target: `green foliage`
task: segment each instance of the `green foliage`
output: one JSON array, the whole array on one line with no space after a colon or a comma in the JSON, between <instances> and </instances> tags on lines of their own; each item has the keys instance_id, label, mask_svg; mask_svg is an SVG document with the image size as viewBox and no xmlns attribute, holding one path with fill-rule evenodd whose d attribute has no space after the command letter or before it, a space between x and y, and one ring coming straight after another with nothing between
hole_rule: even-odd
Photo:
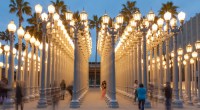
<instances>
[{"instance_id":1,"label":"green foliage","mask_svg":"<svg viewBox=\"0 0 200 110\"><path fill-rule=\"evenodd\" d=\"M137 11L139 11L139 8L136 7L136 1L127 1L126 4L122 4L123 9L122 7L121 12L121 13L124 17L124 23L128 24L129 20L133 17L133 14Z\"/></svg>"},{"instance_id":2,"label":"green foliage","mask_svg":"<svg viewBox=\"0 0 200 110\"><path fill-rule=\"evenodd\" d=\"M29 2L25 2L24 0L10 0L9 9L10 7L10 13L16 13L16 14L19 18L19 28L21 26L24 19L23 16L23 14L30 15L31 15L31 7L29 6Z\"/></svg>"},{"instance_id":3,"label":"green foliage","mask_svg":"<svg viewBox=\"0 0 200 110\"><path fill-rule=\"evenodd\" d=\"M177 14L179 13L177 12L178 6L175 6L173 2L169 1L171 2L163 3L161 9L159 11L159 15L160 17L164 18L165 11L166 12L168 11L171 12L173 18L176 18Z\"/></svg>"},{"instance_id":4,"label":"green foliage","mask_svg":"<svg viewBox=\"0 0 200 110\"><path fill-rule=\"evenodd\" d=\"M0 40L5 41L8 45L8 43L10 40L9 36L9 32L7 28L5 31L1 31L0 34ZM15 36L14 34L14 38L15 40Z\"/></svg>"}]
</instances>

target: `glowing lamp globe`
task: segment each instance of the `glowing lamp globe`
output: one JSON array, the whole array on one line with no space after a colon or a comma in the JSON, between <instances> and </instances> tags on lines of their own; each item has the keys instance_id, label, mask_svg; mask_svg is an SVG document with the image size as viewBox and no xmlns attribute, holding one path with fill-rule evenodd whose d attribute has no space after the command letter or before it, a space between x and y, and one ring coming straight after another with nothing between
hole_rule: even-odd
<instances>
[{"instance_id":1,"label":"glowing lamp globe","mask_svg":"<svg viewBox=\"0 0 200 110\"><path fill-rule=\"evenodd\" d=\"M140 21L141 19L141 13L138 11L136 11L133 16L134 20L136 21Z\"/></svg>"},{"instance_id":2,"label":"glowing lamp globe","mask_svg":"<svg viewBox=\"0 0 200 110\"><path fill-rule=\"evenodd\" d=\"M47 21L48 17L49 16L45 13L42 13L41 16L42 21Z\"/></svg>"},{"instance_id":3,"label":"glowing lamp globe","mask_svg":"<svg viewBox=\"0 0 200 110\"><path fill-rule=\"evenodd\" d=\"M193 58L197 58L198 54L195 50L193 53L192 51L192 56Z\"/></svg>"},{"instance_id":4,"label":"glowing lamp globe","mask_svg":"<svg viewBox=\"0 0 200 110\"><path fill-rule=\"evenodd\" d=\"M173 17L170 21L170 25L173 27L175 27L177 24L177 20L174 18Z\"/></svg>"},{"instance_id":5,"label":"glowing lamp globe","mask_svg":"<svg viewBox=\"0 0 200 110\"><path fill-rule=\"evenodd\" d=\"M56 21L58 21L60 17L58 14L59 13L55 13L53 16L53 19Z\"/></svg>"},{"instance_id":6,"label":"glowing lamp globe","mask_svg":"<svg viewBox=\"0 0 200 110\"><path fill-rule=\"evenodd\" d=\"M38 3L35 7L35 9L36 13L40 14L42 11L42 6L39 4Z\"/></svg>"},{"instance_id":7,"label":"glowing lamp globe","mask_svg":"<svg viewBox=\"0 0 200 110\"><path fill-rule=\"evenodd\" d=\"M149 22L153 22L155 18L155 15L153 11L151 9L150 11L147 15L147 18Z\"/></svg>"},{"instance_id":8,"label":"glowing lamp globe","mask_svg":"<svg viewBox=\"0 0 200 110\"><path fill-rule=\"evenodd\" d=\"M106 14L105 13L102 17L102 20L104 24L108 24L108 23L110 19L110 17Z\"/></svg>"},{"instance_id":9,"label":"glowing lamp globe","mask_svg":"<svg viewBox=\"0 0 200 110\"><path fill-rule=\"evenodd\" d=\"M4 49L7 53L10 49L11 48L7 45L6 46L5 44Z\"/></svg>"},{"instance_id":10,"label":"glowing lamp globe","mask_svg":"<svg viewBox=\"0 0 200 110\"><path fill-rule=\"evenodd\" d=\"M200 50L200 41L196 41L195 45L196 49L196 50Z\"/></svg>"},{"instance_id":11,"label":"glowing lamp globe","mask_svg":"<svg viewBox=\"0 0 200 110\"><path fill-rule=\"evenodd\" d=\"M10 21L9 25L8 23L8 28L9 32L13 32L13 34L16 30L16 24L15 26L14 21Z\"/></svg>"},{"instance_id":12,"label":"glowing lamp globe","mask_svg":"<svg viewBox=\"0 0 200 110\"><path fill-rule=\"evenodd\" d=\"M161 28L163 26L164 22L165 21L161 18L160 17L157 21L158 26Z\"/></svg>"},{"instance_id":13,"label":"glowing lamp globe","mask_svg":"<svg viewBox=\"0 0 200 110\"><path fill-rule=\"evenodd\" d=\"M124 18L122 14L120 14L116 17L116 21L118 24L122 24L124 19Z\"/></svg>"},{"instance_id":14,"label":"glowing lamp globe","mask_svg":"<svg viewBox=\"0 0 200 110\"><path fill-rule=\"evenodd\" d=\"M187 54L185 54L184 57L185 60L188 60L189 59L189 55Z\"/></svg>"},{"instance_id":15,"label":"glowing lamp globe","mask_svg":"<svg viewBox=\"0 0 200 110\"><path fill-rule=\"evenodd\" d=\"M51 15L52 14L55 12L55 7L53 5L49 5L48 7L48 11Z\"/></svg>"},{"instance_id":16,"label":"glowing lamp globe","mask_svg":"<svg viewBox=\"0 0 200 110\"><path fill-rule=\"evenodd\" d=\"M167 11L164 15L164 19L167 21L169 21L171 19L172 15L171 13Z\"/></svg>"},{"instance_id":17,"label":"glowing lamp globe","mask_svg":"<svg viewBox=\"0 0 200 110\"><path fill-rule=\"evenodd\" d=\"M21 26L17 31L18 37L23 37L25 33L25 32Z\"/></svg>"},{"instance_id":18,"label":"glowing lamp globe","mask_svg":"<svg viewBox=\"0 0 200 110\"><path fill-rule=\"evenodd\" d=\"M25 36L24 34L24 39L27 41L29 41L31 37L32 36L28 33L30 32L26 32Z\"/></svg>"},{"instance_id":19,"label":"glowing lamp globe","mask_svg":"<svg viewBox=\"0 0 200 110\"><path fill-rule=\"evenodd\" d=\"M187 53L191 53L192 51L192 47L189 43L186 47L186 51Z\"/></svg>"},{"instance_id":20,"label":"glowing lamp globe","mask_svg":"<svg viewBox=\"0 0 200 110\"><path fill-rule=\"evenodd\" d=\"M73 14L71 11L67 11L65 14L66 20L70 20L68 21L72 20Z\"/></svg>"},{"instance_id":21,"label":"glowing lamp globe","mask_svg":"<svg viewBox=\"0 0 200 110\"><path fill-rule=\"evenodd\" d=\"M30 43L33 44L34 44L36 40L33 35L30 40Z\"/></svg>"},{"instance_id":22,"label":"glowing lamp globe","mask_svg":"<svg viewBox=\"0 0 200 110\"><path fill-rule=\"evenodd\" d=\"M80 18L82 21L86 21L88 18L88 14L83 10L80 14Z\"/></svg>"},{"instance_id":23,"label":"glowing lamp globe","mask_svg":"<svg viewBox=\"0 0 200 110\"><path fill-rule=\"evenodd\" d=\"M0 66L2 69L3 65L3 62L0 62Z\"/></svg>"},{"instance_id":24,"label":"glowing lamp globe","mask_svg":"<svg viewBox=\"0 0 200 110\"><path fill-rule=\"evenodd\" d=\"M178 18L180 22L183 22L185 19L186 14L185 13L181 11L178 15Z\"/></svg>"},{"instance_id":25,"label":"glowing lamp globe","mask_svg":"<svg viewBox=\"0 0 200 110\"><path fill-rule=\"evenodd\" d=\"M184 49L180 48L178 50L178 56L182 56L183 54L183 50Z\"/></svg>"}]
</instances>

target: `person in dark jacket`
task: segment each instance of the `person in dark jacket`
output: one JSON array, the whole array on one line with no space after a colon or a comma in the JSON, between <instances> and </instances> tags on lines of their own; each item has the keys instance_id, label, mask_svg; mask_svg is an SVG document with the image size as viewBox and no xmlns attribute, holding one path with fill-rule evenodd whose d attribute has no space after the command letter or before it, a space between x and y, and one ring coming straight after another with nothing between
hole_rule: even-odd
<instances>
[{"instance_id":1,"label":"person in dark jacket","mask_svg":"<svg viewBox=\"0 0 200 110\"><path fill-rule=\"evenodd\" d=\"M165 96L166 100L165 104L166 106L166 110L171 110L171 106L172 96L172 88L170 86L170 82L168 82L167 81L166 86L164 89Z\"/></svg>"},{"instance_id":2,"label":"person in dark jacket","mask_svg":"<svg viewBox=\"0 0 200 110\"><path fill-rule=\"evenodd\" d=\"M21 110L23 110L23 95L22 88L20 82L17 81L16 84L16 96L15 94L16 100L16 110L18 110L18 106L21 105Z\"/></svg>"},{"instance_id":3,"label":"person in dark jacket","mask_svg":"<svg viewBox=\"0 0 200 110\"><path fill-rule=\"evenodd\" d=\"M65 96L66 90L66 85L64 80L63 79L60 85L62 97L63 101Z\"/></svg>"},{"instance_id":4,"label":"person in dark jacket","mask_svg":"<svg viewBox=\"0 0 200 110\"><path fill-rule=\"evenodd\" d=\"M146 97L146 89L145 89L143 84L139 84L139 88L137 88L137 92L138 100L139 101L138 106L139 110L144 110L144 106Z\"/></svg>"}]
</instances>

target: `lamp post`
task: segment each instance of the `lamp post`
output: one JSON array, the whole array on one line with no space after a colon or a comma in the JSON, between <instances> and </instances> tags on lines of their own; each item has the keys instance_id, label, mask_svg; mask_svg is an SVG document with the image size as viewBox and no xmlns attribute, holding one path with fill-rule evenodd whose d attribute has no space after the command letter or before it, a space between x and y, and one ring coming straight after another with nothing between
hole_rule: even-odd
<instances>
[{"instance_id":1,"label":"lamp post","mask_svg":"<svg viewBox=\"0 0 200 110\"><path fill-rule=\"evenodd\" d=\"M193 89L194 93L193 103L194 101L194 103L198 101L197 94L197 79L196 81L197 77L197 76L196 72L197 74L196 69L196 63L198 55L199 54L195 51L193 52L192 53L192 57L194 60L194 69L193 80L194 78L193 83L193 87L194 91Z\"/></svg>"},{"instance_id":2,"label":"lamp post","mask_svg":"<svg viewBox=\"0 0 200 110\"><path fill-rule=\"evenodd\" d=\"M17 30L18 38L18 52L19 50L18 59L18 69L19 67L18 71L17 80L20 80L18 81L22 80L21 77L21 66L22 58L21 60L22 56L22 39L23 37L25 32L24 31L22 27L21 27Z\"/></svg>"},{"instance_id":3,"label":"lamp post","mask_svg":"<svg viewBox=\"0 0 200 110\"><path fill-rule=\"evenodd\" d=\"M3 75L3 77L8 78L8 59L10 47L7 45L5 45L4 48L6 58L5 65L5 75Z\"/></svg>"},{"instance_id":4,"label":"lamp post","mask_svg":"<svg viewBox=\"0 0 200 110\"><path fill-rule=\"evenodd\" d=\"M4 100L4 107L7 108L13 108L14 100L12 98L12 89L13 89L12 85L13 81L14 67L14 60L13 49L14 45L13 47L14 39L14 34L16 30L16 24L15 26L14 21L11 21L8 25L8 29L10 36L9 35L10 39L10 50L9 65L10 63L8 74L8 87L10 90L7 95L9 96L5 99L7 100Z\"/></svg>"},{"instance_id":5,"label":"lamp post","mask_svg":"<svg viewBox=\"0 0 200 110\"><path fill-rule=\"evenodd\" d=\"M189 63L190 65L190 60L189 60L191 57L192 50L192 46L190 44L186 46L186 51L188 54L188 69L187 73L188 77L188 102L187 103L191 105L193 105L191 95L191 76L190 72L191 74L191 69Z\"/></svg>"},{"instance_id":6,"label":"lamp post","mask_svg":"<svg viewBox=\"0 0 200 110\"><path fill-rule=\"evenodd\" d=\"M39 93L38 88L38 79L39 81L38 76L38 50L40 43L37 39L35 43L34 46L35 44L35 48L36 62L35 75L35 95L37 99L39 96L38 91Z\"/></svg>"},{"instance_id":7,"label":"lamp post","mask_svg":"<svg viewBox=\"0 0 200 110\"><path fill-rule=\"evenodd\" d=\"M34 75L35 77L34 68L34 55L33 57L34 53L34 44L36 40L35 39L33 35L30 39L31 47L31 53L30 66L29 71L30 69L30 100L32 100L33 101L35 97L34 92L35 92L34 88L35 86L34 82L35 78Z\"/></svg>"},{"instance_id":8,"label":"lamp post","mask_svg":"<svg viewBox=\"0 0 200 110\"><path fill-rule=\"evenodd\" d=\"M0 79L2 79L2 72L3 62L0 62Z\"/></svg>"},{"instance_id":9,"label":"lamp post","mask_svg":"<svg viewBox=\"0 0 200 110\"><path fill-rule=\"evenodd\" d=\"M179 70L179 94L181 101L183 99L182 88L182 60L183 50L184 49L180 48L178 50L178 56Z\"/></svg>"},{"instance_id":10,"label":"lamp post","mask_svg":"<svg viewBox=\"0 0 200 110\"><path fill-rule=\"evenodd\" d=\"M25 59L24 63L25 61L24 66L24 75L25 89L25 99L24 97L26 103L27 102L29 101L29 87L30 87L29 83L30 83L29 79L30 73L28 76L29 71L28 73L28 49L29 41L31 37L29 33L30 32L26 32L26 35L25 33L24 38L26 43L25 50L25 57L24 55Z\"/></svg>"},{"instance_id":11,"label":"lamp post","mask_svg":"<svg viewBox=\"0 0 200 110\"><path fill-rule=\"evenodd\" d=\"M197 106L200 107L200 41L198 41L200 40L196 41L195 46L198 53L198 101Z\"/></svg>"},{"instance_id":12,"label":"lamp post","mask_svg":"<svg viewBox=\"0 0 200 110\"><path fill-rule=\"evenodd\" d=\"M110 67L110 76L111 82L110 80L111 84L110 83L111 87L110 89L111 93L109 97L110 98L109 103L110 108L118 108L119 106L118 107L118 102L116 98L116 89L115 74L115 42L116 34L117 34L119 30L119 26L123 24L123 17L120 13L116 18L116 24L114 25L113 21L111 21L112 23L112 27L109 27L108 22L109 24L110 17L106 14L105 13L102 17L103 25L101 26L106 28L104 28L107 34L107 31L111 36L111 42L110 46L111 50L110 56L111 60L110 58L111 62Z\"/></svg>"}]
</instances>

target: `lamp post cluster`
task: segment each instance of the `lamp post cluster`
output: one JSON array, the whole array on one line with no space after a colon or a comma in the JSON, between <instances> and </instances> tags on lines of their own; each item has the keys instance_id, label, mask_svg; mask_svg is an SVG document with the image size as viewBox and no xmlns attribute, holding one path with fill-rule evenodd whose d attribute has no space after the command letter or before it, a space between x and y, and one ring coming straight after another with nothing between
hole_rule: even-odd
<instances>
[{"instance_id":1,"label":"lamp post cluster","mask_svg":"<svg viewBox=\"0 0 200 110\"><path fill-rule=\"evenodd\" d=\"M116 22L112 21L108 15L106 14L105 13L102 17L102 19L103 23L102 23L100 32L99 33L98 50L99 55L100 53L101 59L101 78L102 82L103 80L107 81L107 99L109 103L109 107L114 108L118 108L118 103L116 97L116 92L115 70L115 41L118 37L118 32L119 34L120 27L123 23L123 17L120 13L116 18ZM112 25L108 24L111 22Z\"/></svg>"},{"instance_id":2,"label":"lamp post cluster","mask_svg":"<svg viewBox=\"0 0 200 110\"><path fill-rule=\"evenodd\" d=\"M74 68L73 85L73 89L72 100L70 104L70 107L73 108L79 108L80 106L80 102L86 93L88 89L88 83L89 63L88 63L91 52L91 46L92 46L91 42L91 38L89 33L88 20L87 22L88 17L87 13L83 10L80 14L79 17L81 18L73 18L73 14L72 12L68 10L65 15L66 15L66 19L68 22L68 28L72 29L73 30L73 34L74 46L75 46L74 51Z\"/></svg>"},{"instance_id":3,"label":"lamp post cluster","mask_svg":"<svg viewBox=\"0 0 200 110\"><path fill-rule=\"evenodd\" d=\"M162 80L164 76L166 77L166 82L170 82L169 69L169 55L170 57L169 48L169 40L172 36L173 40L173 49L174 53L173 62L173 93L174 95L173 106L180 108L183 107L182 102L179 98L179 91L178 84L179 78L177 58L178 57L177 52L177 36L181 28L185 18L185 13L180 12L177 17L181 23L179 28L177 24L177 19L170 17L172 16L170 12L166 12L164 15L164 19L159 17L157 21L155 21L155 13L151 10L147 15L147 16L142 18L140 13L141 12L137 11L133 14L133 18L129 22L124 31L115 49L116 57L116 67L117 65L116 72L118 85L117 86L118 91L128 96L131 96L130 91L133 84L134 80L138 80L139 83L143 83L144 87L148 89L148 83L153 84L155 89L156 87L158 92L155 92L154 97L159 99L162 101L164 98L161 90L163 86L163 80ZM144 102L146 107L152 107L148 100ZM122 64L126 64L128 66L122 66ZM163 47L165 41L165 50ZM150 60L148 62L147 56ZM165 70L166 75L163 74ZM148 70L147 66L149 68L149 72ZM166 59L164 56L165 53ZM166 69L163 68L166 66ZM122 79L122 75L124 76ZM165 64L165 66L162 65Z\"/></svg>"},{"instance_id":4,"label":"lamp post cluster","mask_svg":"<svg viewBox=\"0 0 200 110\"><path fill-rule=\"evenodd\" d=\"M41 30L42 32L42 43L39 42L35 37L30 35L28 31L25 32L21 26L17 31L19 48L18 49L18 56L16 50L13 46L14 40L14 35L16 30L16 26L12 20L8 26L10 38L10 46L6 45L4 46L4 50L6 58L5 67L5 73L2 77L8 78L8 87L10 90L8 93L8 97L4 102L4 108L12 108L14 103L13 97L14 79L14 69L16 69L16 81L24 81L25 93L25 102L29 102L35 100L39 98L37 108L43 108L47 107L47 104L52 104L51 100L53 94L58 93L60 90L59 84L62 80L66 81L66 86L73 84L74 89L72 102L75 101L80 101L84 95L87 91L88 87L88 79L89 65L88 61L91 53L91 38L89 33L89 29L87 23L87 15L85 11L80 14L81 22L81 29L76 25L70 22L70 26L74 28L74 42L70 37L64 25L61 20L59 15L55 12L55 8L53 5L49 5L48 8L49 14L42 13L42 6L38 4L35 6L36 16L38 27L38 31ZM26 51L22 52L22 43L23 37L26 44L25 50ZM14 60L15 54L18 60L18 66L14 66ZM68 13L66 13L66 18L69 22ZM31 50L29 53L29 44L30 43ZM0 63L0 67L2 67L4 63ZM71 17L73 15L71 12ZM2 49L0 51L2 54ZM9 62L7 61L9 57Z\"/></svg>"}]
</instances>

